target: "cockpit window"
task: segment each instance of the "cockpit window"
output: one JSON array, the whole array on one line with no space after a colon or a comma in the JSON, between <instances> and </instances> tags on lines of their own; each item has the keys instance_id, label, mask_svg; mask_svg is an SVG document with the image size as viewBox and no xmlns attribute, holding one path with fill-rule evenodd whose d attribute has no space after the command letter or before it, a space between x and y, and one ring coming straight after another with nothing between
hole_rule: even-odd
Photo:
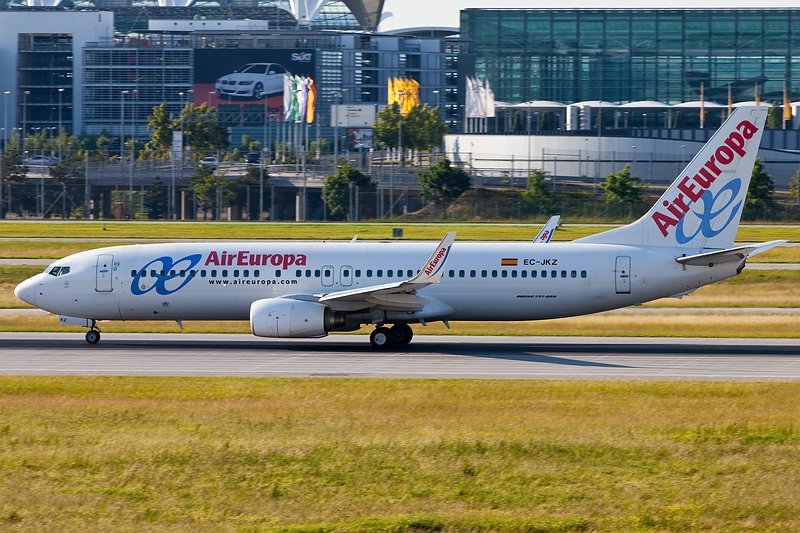
<instances>
[{"instance_id":1,"label":"cockpit window","mask_svg":"<svg viewBox=\"0 0 800 533\"><path fill-rule=\"evenodd\" d=\"M69 266L56 266L51 269L48 273L53 276L62 276L67 274L71 271Z\"/></svg>"}]
</instances>

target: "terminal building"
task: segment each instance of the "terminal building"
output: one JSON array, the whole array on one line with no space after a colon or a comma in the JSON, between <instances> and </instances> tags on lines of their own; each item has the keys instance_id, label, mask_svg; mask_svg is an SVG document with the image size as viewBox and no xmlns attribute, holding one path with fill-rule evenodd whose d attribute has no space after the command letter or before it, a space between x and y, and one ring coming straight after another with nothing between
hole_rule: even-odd
<instances>
[{"instance_id":1,"label":"terminal building","mask_svg":"<svg viewBox=\"0 0 800 533\"><path fill-rule=\"evenodd\" d=\"M384 0L256 0L151 1L117 0L31 1L29 6L0 0L0 65L3 108L1 141L16 131L23 133L66 131L76 135L109 135L112 139L148 137L147 116L162 102L174 117L187 102L216 106L220 123L230 129L233 147L246 135L251 139L276 140L281 134L281 98L264 87L239 85L239 95L219 91L218 81L251 64L266 70L277 64L291 72L313 77L318 91L317 118L311 137L345 141L347 124L337 118L340 105L376 110L388 100L387 80L404 76L420 82L420 102L440 107L452 133L444 140L447 155L472 173L477 185L485 178L509 177L522 183L531 168L543 168L557 178L598 179L628 163L648 182L667 182L737 104L751 102L788 107L790 116L764 137L761 154L779 189L787 187L789 178L800 169L798 109L800 98L800 8L727 9L565 8L463 9L458 26L403 27L398 13L407 2ZM471 77L489 82L496 101L493 117L473 119L467 116L467 81Z\"/></svg>"}]
</instances>

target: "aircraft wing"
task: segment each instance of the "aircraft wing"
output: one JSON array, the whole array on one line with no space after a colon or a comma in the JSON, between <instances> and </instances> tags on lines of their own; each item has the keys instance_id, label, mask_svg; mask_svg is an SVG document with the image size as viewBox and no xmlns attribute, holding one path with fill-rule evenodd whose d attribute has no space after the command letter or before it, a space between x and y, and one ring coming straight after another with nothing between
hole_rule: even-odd
<instances>
[{"instance_id":1,"label":"aircraft wing","mask_svg":"<svg viewBox=\"0 0 800 533\"><path fill-rule=\"evenodd\" d=\"M318 301L325 304L334 309L351 309L367 307L378 307L385 310L410 311L420 311L428 301L416 294L417 290L440 281L443 272L443 268L455 238L455 232L448 232L423 265L418 274L408 280L327 293L320 295Z\"/></svg>"},{"instance_id":2,"label":"aircraft wing","mask_svg":"<svg viewBox=\"0 0 800 533\"><path fill-rule=\"evenodd\" d=\"M756 255L779 245L787 243L787 240L775 240L768 242L741 246L728 249L702 253L694 255L677 257L676 261L684 265L701 266L731 262L737 262L742 261L751 256Z\"/></svg>"},{"instance_id":3,"label":"aircraft wing","mask_svg":"<svg viewBox=\"0 0 800 533\"><path fill-rule=\"evenodd\" d=\"M550 218L542 229L533 240L533 243L549 243L558 225L560 219L560 215L555 215Z\"/></svg>"}]
</instances>

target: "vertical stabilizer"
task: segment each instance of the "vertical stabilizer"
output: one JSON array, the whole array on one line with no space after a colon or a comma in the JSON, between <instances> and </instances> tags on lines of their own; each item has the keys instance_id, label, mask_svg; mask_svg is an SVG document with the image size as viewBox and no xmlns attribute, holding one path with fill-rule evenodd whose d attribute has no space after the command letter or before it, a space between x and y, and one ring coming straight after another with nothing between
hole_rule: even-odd
<instances>
[{"instance_id":1,"label":"vertical stabilizer","mask_svg":"<svg viewBox=\"0 0 800 533\"><path fill-rule=\"evenodd\" d=\"M628 225L578 240L577 242L675 247L698 249L723 249L732 247L741 216L768 111L768 106L744 106L736 108L661 197L642 218Z\"/></svg>"}]
</instances>

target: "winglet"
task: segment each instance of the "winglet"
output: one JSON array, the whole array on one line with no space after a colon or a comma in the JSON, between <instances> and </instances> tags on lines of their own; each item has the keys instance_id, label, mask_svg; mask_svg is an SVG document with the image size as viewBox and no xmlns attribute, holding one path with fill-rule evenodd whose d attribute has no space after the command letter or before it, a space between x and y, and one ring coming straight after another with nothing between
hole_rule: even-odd
<instances>
[{"instance_id":1,"label":"winglet","mask_svg":"<svg viewBox=\"0 0 800 533\"><path fill-rule=\"evenodd\" d=\"M442 276L444 265L449 254L457 232L448 232L423 265L418 274L411 279L408 283L417 284L422 283L427 284L438 283Z\"/></svg>"},{"instance_id":2,"label":"winglet","mask_svg":"<svg viewBox=\"0 0 800 533\"><path fill-rule=\"evenodd\" d=\"M560 219L560 215L554 215L549 219L545 225L536 236L533 240L533 243L549 243L558 225Z\"/></svg>"}]
</instances>

